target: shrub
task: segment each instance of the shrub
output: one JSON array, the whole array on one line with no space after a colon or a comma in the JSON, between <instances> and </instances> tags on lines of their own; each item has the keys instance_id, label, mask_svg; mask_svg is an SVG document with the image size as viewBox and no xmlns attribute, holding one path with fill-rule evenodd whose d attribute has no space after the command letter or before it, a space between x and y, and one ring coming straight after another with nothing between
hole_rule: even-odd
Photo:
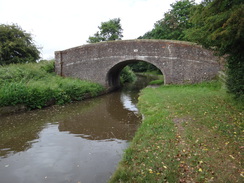
<instances>
[{"instance_id":1,"label":"shrub","mask_svg":"<svg viewBox=\"0 0 244 183\"><path fill-rule=\"evenodd\" d=\"M67 78L63 78L54 74L54 62L43 61L39 63L8 65L10 66L0 67L0 106L7 106L20 104L24 104L27 108L31 109L40 108L53 104L62 104L73 101L78 101L91 96L92 97L97 95L105 89L101 85L94 83L77 79Z\"/></svg>"},{"instance_id":2,"label":"shrub","mask_svg":"<svg viewBox=\"0 0 244 183\"><path fill-rule=\"evenodd\" d=\"M122 84L127 83L128 83L132 82L136 80L136 76L132 70L131 70L129 66L127 66L121 71L120 76L120 81Z\"/></svg>"}]
</instances>

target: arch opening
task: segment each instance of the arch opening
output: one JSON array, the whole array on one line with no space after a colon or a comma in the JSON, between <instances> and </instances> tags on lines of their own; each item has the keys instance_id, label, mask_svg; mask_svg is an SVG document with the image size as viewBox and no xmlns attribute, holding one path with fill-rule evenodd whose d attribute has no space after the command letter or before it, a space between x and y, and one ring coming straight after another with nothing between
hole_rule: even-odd
<instances>
[{"instance_id":1,"label":"arch opening","mask_svg":"<svg viewBox=\"0 0 244 183\"><path fill-rule=\"evenodd\" d=\"M163 75L163 79L165 77L162 70L158 67L151 63L146 61L140 60L125 60L127 61L123 61L115 65L111 68L107 74L106 79L107 85L109 89L109 90L113 90L117 89L121 87L120 78L121 71L124 70L122 69L128 65L130 66L133 71L132 65L136 64L137 63L145 63L151 66L151 68L157 69L158 74L159 74Z\"/></svg>"}]
</instances>

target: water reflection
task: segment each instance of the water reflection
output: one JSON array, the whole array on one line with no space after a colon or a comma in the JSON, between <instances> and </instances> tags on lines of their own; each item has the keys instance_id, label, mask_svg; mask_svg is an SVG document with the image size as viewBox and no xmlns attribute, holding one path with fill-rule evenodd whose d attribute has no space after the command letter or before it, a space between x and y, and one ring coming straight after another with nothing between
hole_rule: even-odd
<instances>
[{"instance_id":1,"label":"water reflection","mask_svg":"<svg viewBox=\"0 0 244 183\"><path fill-rule=\"evenodd\" d=\"M138 114L138 109L134 103L133 102L131 98L128 94L122 93L121 96L120 100L121 99L123 102L124 100L123 104L123 108L125 109L129 109L130 111L134 111L133 112Z\"/></svg>"},{"instance_id":2,"label":"water reflection","mask_svg":"<svg viewBox=\"0 0 244 183\"><path fill-rule=\"evenodd\" d=\"M8 157L8 158L1 159L0 166L0 172L1 182L8 183L16 182L23 183L31 183L36 182L40 183L45 182L59 183L66 182L106 182L114 170L121 156L121 152L126 148L127 142L122 140L106 141L97 141L78 138L67 132L59 132L57 124L46 124L46 128L41 131L39 135L39 139L37 143L33 143L31 148L24 152L20 152Z\"/></svg>"},{"instance_id":3,"label":"water reflection","mask_svg":"<svg viewBox=\"0 0 244 183\"><path fill-rule=\"evenodd\" d=\"M124 108L122 102L128 102L124 100L120 100L121 92L117 92L102 97L102 100L91 108L84 111L77 112L76 115L66 117L59 121L59 131L68 131L71 133L84 138L92 140L119 139L122 140L128 140L132 138L140 120L140 116L132 110Z\"/></svg>"},{"instance_id":4,"label":"water reflection","mask_svg":"<svg viewBox=\"0 0 244 183\"><path fill-rule=\"evenodd\" d=\"M141 120L141 118L136 107L138 93L130 89L116 92L90 100L63 106L55 106L42 110L30 111L25 113L2 117L0 118L0 172L1 182L7 183L18 182L28 183L29 182L90 182L106 182L115 169L118 162L121 158L123 151L128 146L128 140L132 139L137 128Z\"/></svg>"},{"instance_id":5,"label":"water reflection","mask_svg":"<svg viewBox=\"0 0 244 183\"><path fill-rule=\"evenodd\" d=\"M133 104L132 108L124 108L125 103L128 103L129 97L125 98L120 98L120 95L124 95L123 93L117 92L108 95L85 101L64 106L54 106L47 109L27 112L27 113L18 114L6 117L1 117L0 123L1 127L0 131L1 136L0 141L0 156L4 156L9 153L24 151L30 148L35 139L39 139L39 133L45 128L47 128L46 123L52 123L58 125L59 131L67 131L78 136L92 140L101 140L113 138L124 140L128 140L132 138L141 116L136 113Z\"/></svg>"}]
</instances>

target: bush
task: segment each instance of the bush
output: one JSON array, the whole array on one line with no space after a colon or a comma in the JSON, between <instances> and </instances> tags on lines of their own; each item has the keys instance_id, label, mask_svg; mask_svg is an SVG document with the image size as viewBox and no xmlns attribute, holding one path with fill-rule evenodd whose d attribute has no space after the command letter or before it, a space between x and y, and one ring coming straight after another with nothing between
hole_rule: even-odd
<instances>
[{"instance_id":1,"label":"bush","mask_svg":"<svg viewBox=\"0 0 244 183\"><path fill-rule=\"evenodd\" d=\"M78 101L88 97L92 97L97 95L105 89L102 86L98 84L71 78L63 78L54 74L53 69L54 71L54 62L49 62L45 61L37 64L19 64L0 67L0 106L11 106L19 104L24 104L27 108L31 109L40 108L53 104L62 104L73 101Z\"/></svg>"},{"instance_id":2,"label":"bush","mask_svg":"<svg viewBox=\"0 0 244 183\"><path fill-rule=\"evenodd\" d=\"M52 62L47 61L36 64L38 63L19 64L13 64L6 66L0 66L0 84L8 82L26 82L26 83L32 80L32 81L36 81L47 77L51 75L47 73L48 68L50 70L52 69L54 72L54 64L53 60Z\"/></svg>"},{"instance_id":3,"label":"bush","mask_svg":"<svg viewBox=\"0 0 244 183\"><path fill-rule=\"evenodd\" d=\"M136 76L132 70L131 70L129 66L126 66L121 72L120 77L120 81L122 84L127 83L128 83L132 82L136 80Z\"/></svg>"},{"instance_id":4,"label":"bush","mask_svg":"<svg viewBox=\"0 0 244 183\"><path fill-rule=\"evenodd\" d=\"M244 101L244 64L243 59L244 61L244 56L241 57L241 56L237 54L234 56L230 56L227 58L228 64L228 70L227 85L228 91L232 94L233 94L235 99L238 100Z\"/></svg>"},{"instance_id":5,"label":"bush","mask_svg":"<svg viewBox=\"0 0 244 183\"><path fill-rule=\"evenodd\" d=\"M42 69L48 73L54 73L55 71L55 61L54 60L46 61L48 60L43 60L39 62L44 64L41 66L41 70Z\"/></svg>"}]
</instances>

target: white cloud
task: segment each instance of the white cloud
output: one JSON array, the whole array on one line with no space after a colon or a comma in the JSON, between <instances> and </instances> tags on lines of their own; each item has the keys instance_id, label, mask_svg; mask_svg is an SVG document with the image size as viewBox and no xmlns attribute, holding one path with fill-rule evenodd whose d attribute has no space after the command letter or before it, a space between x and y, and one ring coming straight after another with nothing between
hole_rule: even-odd
<instances>
[{"instance_id":1,"label":"white cloud","mask_svg":"<svg viewBox=\"0 0 244 183\"><path fill-rule=\"evenodd\" d=\"M164 12L170 9L170 5L176 1L174 0L105 0L43 0L39 1L29 0L0 0L0 24L9 24L16 23L28 32L32 33L35 41L37 45L43 47L42 51L42 55L44 59L54 58L54 51L56 51L85 44L89 36L93 35L98 30L98 26L103 22L107 21L114 18L120 18L123 31L124 39L134 39L142 35L153 28L154 23L163 17Z\"/></svg>"}]
</instances>

